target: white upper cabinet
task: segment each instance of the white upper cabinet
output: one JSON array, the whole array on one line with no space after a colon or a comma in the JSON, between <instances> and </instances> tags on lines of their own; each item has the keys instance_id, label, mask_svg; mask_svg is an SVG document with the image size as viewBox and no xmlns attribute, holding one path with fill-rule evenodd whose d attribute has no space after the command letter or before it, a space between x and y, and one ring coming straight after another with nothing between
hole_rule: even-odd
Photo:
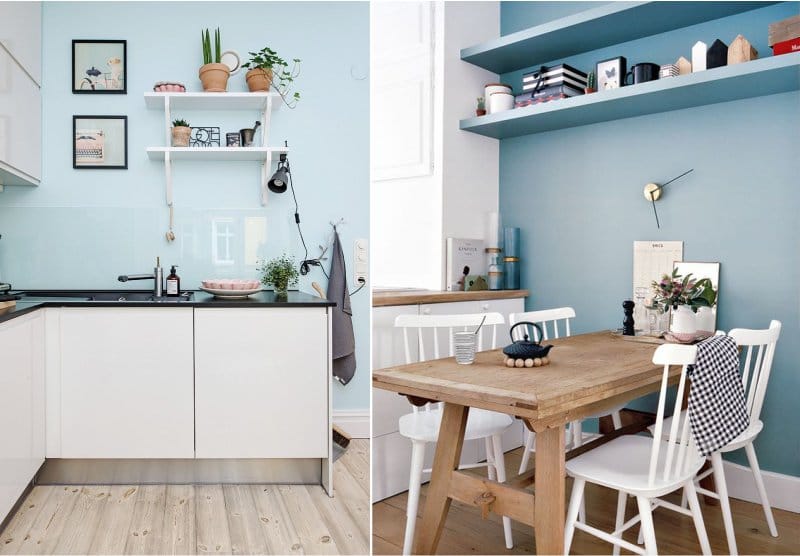
<instances>
[{"instance_id":1,"label":"white upper cabinet","mask_svg":"<svg viewBox=\"0 0 800 556\"><path fill-rule=\"evenodd\" d=\"M42 6L40 2L20 1L16 2L0 2L0 43L29 75L35 82L37 86L41 86L42 53L41 16L41 10Z\"/></svg>"},{"instance_id":2,"label":"white upper cabinet","mask_svg":"<svg viewBox=\"0 0 800 556\"><path fill-rule=\"evenodd\" d=\"M0 2L0 185L38 185L41 178L41 5L37 2Z\"/></svg>"}]
</instances>

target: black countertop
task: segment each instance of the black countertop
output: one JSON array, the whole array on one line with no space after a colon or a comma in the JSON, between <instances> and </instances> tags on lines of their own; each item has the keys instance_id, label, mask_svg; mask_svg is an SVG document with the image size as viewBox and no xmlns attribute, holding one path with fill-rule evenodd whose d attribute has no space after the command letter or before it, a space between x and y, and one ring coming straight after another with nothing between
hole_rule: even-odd
<instances>
[{"instance_id":1,"label":"black countertop","mask_svg":"<svg viewBox=\"0 0 800 556\"><path fill-rule=\"evenodd\" d=\"M243 299L229 299L217 298L203 291L192 291L193 297L189 300L164 297L156 300L96 301L90 298L98 294L117 294L121 297L127 294L148 294L143 290L28 290L11 292L21 297L14 307L0 309L0 322L4 322L44 307L187 307L220 308L329 307L334 307L336 303L297 291L289 291L285 298L277 298L273 291L262 291Z\"/></svg>"}]
</instances>

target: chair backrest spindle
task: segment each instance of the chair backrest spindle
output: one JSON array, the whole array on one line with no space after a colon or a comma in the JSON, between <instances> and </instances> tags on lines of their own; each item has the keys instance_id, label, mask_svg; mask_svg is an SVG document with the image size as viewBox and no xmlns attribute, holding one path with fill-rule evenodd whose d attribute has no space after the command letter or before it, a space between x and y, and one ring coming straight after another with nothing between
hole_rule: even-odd
<instances>
[{"instance_id":1,"label":"chair backrest spindle","mask_svg":"<svg viewBox=\"0 0 800 556\"><path fill-rule=\"evenodd\" d=\"M736 340L738 346L743 347L746 354L742 366L742 381L744 390L746 394L746 405L751 422L759 419L773 362L776 346L782 326L780 321L772 320L768 329L757 330L749 329L733 329L728 334ZM752 357L755 349L755 358Z\"/></svg>"},{"instance_id":2,"label":"chair backrest spindle","mask_svg":"<svg viewBox=\"0 0 800 556\"><path fill-rule=\"evenodd\" d=\"M548 329L548 325L552 325L554 338L560 338L558 322L563 320L565 336L571 336L570 320L576 316L574 309L570 307L559 308L542 310L511 314L509 317L509 322L512 326L517 323L525 321L529 322L533 322L540 325L542 329L542 338L538 338L538 332L534 327L520 327L514 330L514 340L522 340L525 332L522 328L534 328L528 332L530 339L534 341L543 341L551 339Z\"/></svg>"}]
</instances>

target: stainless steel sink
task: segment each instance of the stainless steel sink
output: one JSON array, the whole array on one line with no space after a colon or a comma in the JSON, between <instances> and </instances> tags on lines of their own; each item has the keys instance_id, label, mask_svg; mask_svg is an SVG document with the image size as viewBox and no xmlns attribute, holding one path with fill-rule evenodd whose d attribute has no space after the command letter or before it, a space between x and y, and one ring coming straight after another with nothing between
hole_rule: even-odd
<instances>
[{"instance_id":1,"label":"stainless steel sink","mask_svg":"<svg viewBox=\"0 0 800 556\"><path fill-rule=\"evenodd\" d=\"M90 294L89 301L107 301L130 302L153 301L155 296L150 292L98 292Z\"/></svg>"}]
</instances>

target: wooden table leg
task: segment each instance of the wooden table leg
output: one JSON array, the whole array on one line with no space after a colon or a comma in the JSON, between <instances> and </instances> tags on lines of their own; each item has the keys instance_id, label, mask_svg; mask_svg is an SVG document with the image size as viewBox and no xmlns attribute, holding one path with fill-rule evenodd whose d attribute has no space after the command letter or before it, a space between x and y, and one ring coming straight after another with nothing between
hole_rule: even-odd
<instances>
[{"instance_id":1,"label":"wooden table leg","mask_svg":"<svg viewBox=\"0 0 800 556\"><path fill-rule=\"evenodd\" d=\"M564 554L565 500L565 425L552 428L548 428L536 434L535 469L535 510L534 514L536 554Z\"/></svg>"},{"instance_id":2,"label":"wooden table leg","mask_svg":"<svg viewBox=\"0 0 800 556\"><path fill-rule=\"evenodd\" d=\"M451 501L449 496L450 482L453 470L457 469L459 464L469 408L445 402L433 465L431 479L428 488L422 520L417 530L414 549L414 554L435 554Z\"/></svg>"}]
</instances>

